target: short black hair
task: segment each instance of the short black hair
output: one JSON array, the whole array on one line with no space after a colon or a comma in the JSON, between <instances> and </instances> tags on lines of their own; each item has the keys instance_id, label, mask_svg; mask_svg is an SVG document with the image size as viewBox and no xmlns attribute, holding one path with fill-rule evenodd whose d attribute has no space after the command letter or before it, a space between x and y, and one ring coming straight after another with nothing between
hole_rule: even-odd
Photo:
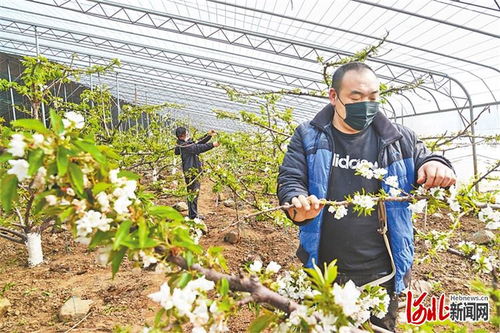
<instances>
[{"instance_id":1,"label":"short black hair","mask_svg":"<svg viewBox=\"0 0 500 333\"><path fill-rule=\"evenodd\" d=\"M336 70L332 76L332 83L331 88L333 88L337 93L337 95L340 91L340 89L343 77L344 76L346 72L353 70L358 71L364 70L368 70L372 72L376 75L372 68L364 63L360 62L351 62L341 66L337 69Z\"/></svg>"},{"instance_id":2,"label":"short black hair","mask_svg":"<svg viewBox=\"0 0 500 333\"><path fill-rule=\"evenodd\" d=\"M177 138L186 134L187 130L185 127L178 127L175 132Z\"/></svg>"}]
</instances>

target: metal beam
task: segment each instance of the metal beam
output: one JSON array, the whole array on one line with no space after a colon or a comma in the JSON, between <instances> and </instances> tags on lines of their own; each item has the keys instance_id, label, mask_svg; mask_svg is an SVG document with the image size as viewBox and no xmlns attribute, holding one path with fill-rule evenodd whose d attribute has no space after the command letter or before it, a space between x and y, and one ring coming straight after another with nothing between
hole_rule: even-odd
<instances>
[{"instance_id":1,"label":"metal beam","mask_svg":"<svg viewBox=\"0 0 500 333\"><path fill-rule=\"evenodd\" d=\"M330 29L346 33L365 38L369 38L379 42L383 40L382 38L342 28L310 21L285 15L258 9L220 1L214 0L207 0L207 2L223 5L256 12L290 20L308 24L327 29ZM488 65L447 54L442 53L427 49L403 43L388 39L385 39L385 43L391 44L412 49L413 50L421 51L427 53L444 57L466 63L471 64L492 70L496 72L500 73L500 69ZM455 69L461 69L450 64L446 64Z\"/></svg>"},{"instance_id":2,"label":"metal beam","mask_svg":"<svg viewBox=\"0 0 500 333\"><path fill-rule=\"evenodd\" d=\"M383 5L379 3L373 3L368 1L362 0L352 0L352 1L363 4L384 9L407 15L412 16L431 21L446 25L480 34L496 38L500 38L500 35L495 34L468 27L458 24L442 20L412 12L406 11L405 10Z\"/></svg>"}]
</instances>

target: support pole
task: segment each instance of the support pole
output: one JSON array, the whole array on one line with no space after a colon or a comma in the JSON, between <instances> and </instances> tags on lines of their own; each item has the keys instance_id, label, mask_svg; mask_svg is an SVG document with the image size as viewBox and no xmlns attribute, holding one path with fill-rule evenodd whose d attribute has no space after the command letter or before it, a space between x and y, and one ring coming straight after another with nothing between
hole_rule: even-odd
<instances>
[{"instance_id":1,"label":"support pole","mask_svg":"<svg viewBox=\"0 0 500 333\"><path fill-rule=\"evenodd\" d=\"M34 29L35 35L36 53L37 58L40 54L39 44L39 40L37 31L37 27L35 25ZM45 107L43 102L43 100L41 104L41 108L42 116L41 114L42 120L42 122L46 128L46 122Z\"/></svg>"},{"instance_id":2,"label":"support pole","mask_svg":"<svg viewBox=\"0 0 500 333\"><path fill-rule=\"evenodd\" d=\"M120 89L118 77L118 73L116 73L116 80L117 98L117 115L118 121L119 123L120 113L121 115L120 97ZM119 127L118 130L122 129L124 127L123 125Z\"/></svg>"},{"instance_id":3,"label":"support pole","mask_svg":"<svg viewBox=\"0 0 500 333\"><path fill-rule=\"evenodd\" d=\"M12 114L13 120L16 120L15 101L14 100L13 90L14 89L10 88L10 96L11 100ZM9 61L7 61L7 65L8 75L9 82L12 82L10 67L10 65Z\"/></svg>"}]
</instances>

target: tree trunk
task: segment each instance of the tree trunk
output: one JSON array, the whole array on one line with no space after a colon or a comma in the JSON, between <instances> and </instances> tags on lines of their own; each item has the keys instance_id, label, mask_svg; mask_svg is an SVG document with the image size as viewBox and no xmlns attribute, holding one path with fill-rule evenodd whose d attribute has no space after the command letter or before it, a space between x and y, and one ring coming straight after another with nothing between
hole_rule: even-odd
<instances>
[{"instance_id":1,"label":"tree trunk","mask_svg":"<svg viewBox=\"0 0 500 333\"><path fill-rule=\"evenodd\" d=\"M157 182L158 181L158 177L159 173L158 169L155 165L152 170L152 180L153 182Z\"/></svg>"},{"instance_id":2,"label":"tree trunk","mask_svg":"<svg viewBox=\"0 0 500 333\"><path fill-rule=\"evenodd\" d=\"M31 232L26 234L27 237L26 244L28 252L28 263L30 267L37 266L43 262L43 255L41 241L41 233L35 232Z\"/></svg>"}]
</instances>

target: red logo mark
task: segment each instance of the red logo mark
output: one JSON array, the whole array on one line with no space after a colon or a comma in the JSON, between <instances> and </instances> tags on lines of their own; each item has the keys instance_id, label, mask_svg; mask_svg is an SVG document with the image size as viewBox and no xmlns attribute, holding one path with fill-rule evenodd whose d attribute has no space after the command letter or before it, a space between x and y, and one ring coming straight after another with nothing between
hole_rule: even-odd
<instances>
[{"instance_id":1,"label":"red logo mark","mask_svg":"<svg viewBox=\"0 0 500 333\"><path fill-rule=\"evenodd\" d=\"M446 319L450 316L449 307L444 305L444 295L439 296L439 300L436 296L432 296L430 300L430 306L428 307L424 306L422 303L426 296L427 296L427 292L424 292L421 296L414 300L413 299L413 295L411 291L408 291L407 295L406 308L406 317L409 324L421 325L423 323L427 321L435 321L437 320L442 321ZM411 311L413 307L416 307L415 311Z\"/></svg>"}]
</instances>

